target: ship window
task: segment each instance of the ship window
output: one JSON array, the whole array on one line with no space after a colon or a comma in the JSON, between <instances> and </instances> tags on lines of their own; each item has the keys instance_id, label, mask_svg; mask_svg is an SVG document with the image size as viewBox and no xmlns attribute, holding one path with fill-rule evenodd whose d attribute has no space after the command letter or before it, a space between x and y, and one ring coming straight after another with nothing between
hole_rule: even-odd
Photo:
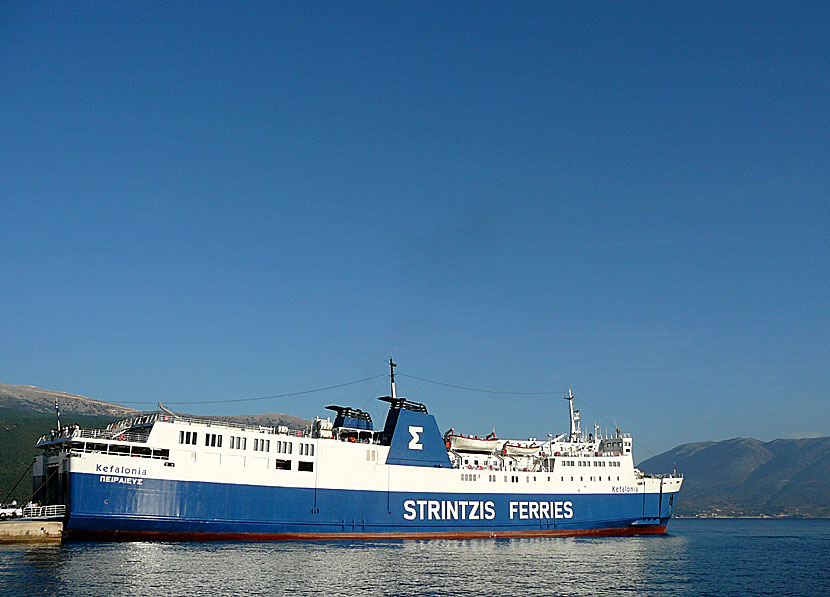
<instances>
[{"instance_id":1,"label":"ship window","mask_svg":"<svg viewBox=\"0 0 830 597\"><path fill-rule=\"evenodd\" d=\"M289 460L283 460L277 459L275 462L275 468L278 470L291 470L291 461Z\"/></svg>"},{"instance_id":2,"label":"ship window","mask_svg":"<svg viewBox=\"0 0 830 597\"><path fill-rule=\"evenodd\" d=\"M179 443L181 444L185 443L185 438L184 431L182 430L180 430L179 435Z\"/></svg>"},{"instance_id":3,"label":"ship window","mask_svg":"<svg viewBox=\"0 0 830 597\"><path fill-rule=\"evenodd\" d=\"M119 455L128 455L130 451L130 446L126 445L117 445L113 444L109 446L109 453Z\"/></svg>"},{"instance_id":4,"label":"ship window","mask_svg":"<svg viewBox=\"0 0 830 597\"><path fill-rule=\"evenodd\" d=\"M168 459L169 457L169 449L153 449L153 458L164 459Z\"/></svg>"},{"instance_id":5,"label":"ship window","mask_svg":"<svg viewBox=\"0 0 830 597\"><path fill-rule=\"evenodd\" d=\"M270 440L255 438L254 441L254 451L270 451Z\"/></svg>"},{"instance_id":6,"label":"ship window","mask_svg":"<svg viewBox=\"0 0 830 597\"><path fill-rule=\"evenodd\" d=\"M152 457L152 451L149 447L134 446L132 449L132 456L145 457Z\"/></svg>"},{"instance_id":7,"label":"ship window","mask_svg":"<svg viewBox=\"0 0 830 597\"><path fill-rule=\"evenodd\" d=\"M575 481L574 480L574 478L572 475L570 478L571 482Z\"/></svg>"},{"instance_id":8,"label":"ship window","mask_svg":"<svg viewBox=\"0 0 830 597\"><path fill-rule=\"evenodd\" d=\"M107 452L107 445L99 443L87 443L87 451L92 452Z\"/></svg>"},{"instance_id":9,"label":"ship window","mask_svg":"<svg viewBox=\"0 0 830 597\"><path fill-rule=\"evenodd\" d=\"M309 462L301 461L299 462L298 463L298 471L312 472L313 470L313 462Z\"/></svg>"}]
</instances>

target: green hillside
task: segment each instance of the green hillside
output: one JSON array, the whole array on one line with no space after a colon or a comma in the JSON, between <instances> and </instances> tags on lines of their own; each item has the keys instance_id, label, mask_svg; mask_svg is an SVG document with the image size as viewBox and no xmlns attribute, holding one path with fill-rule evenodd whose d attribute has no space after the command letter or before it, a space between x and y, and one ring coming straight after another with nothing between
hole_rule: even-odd
<instances>
[{"instance_id":1,"label":"green hillside","mask_svg":"<svg viewBox=\"0 0 830 597\"><path fill-rule=\"evenodd\" d=\"M830 517L830 437L788 440L780 439L769 442L748 438L736 438L719 442L702 442L682 445L645 461L638 466L645 472L664 472L676 465L678 471L684 474L684 482L676 507L676 514L690 516L775 516Z\"/></svg>"},{"instance_id":2,"label":"green hillside","mask_svg":"<svg viewBox=\"0 0 830 597\"><path fill-rule=\"evenodd\" d=\"M20 504L32 494L32 471L25 472L33 460L37 451L34 446L38 438L56 426L55 415L0 407L0 500L5 500L15 483L26 473L8 500L16 499ZM64 414L61 421L62 425L72 425L77 424L83 427L101 427L113 421L113 416L68 415Z\"/></svg>"}]
</instances>

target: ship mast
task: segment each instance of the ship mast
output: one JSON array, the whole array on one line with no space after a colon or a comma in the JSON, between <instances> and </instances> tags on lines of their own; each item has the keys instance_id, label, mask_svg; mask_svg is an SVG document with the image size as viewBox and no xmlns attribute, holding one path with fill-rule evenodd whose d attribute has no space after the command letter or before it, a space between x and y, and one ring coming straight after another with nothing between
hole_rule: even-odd
<instances>
[{"instance_id":1,"label":"ship mast","mask_svg":"<svg viewBox=\"0 0 830 597\"><path fill-rule=\"evenodd\" d=\"M569 388L568 395L563 397L565 399L569 401L569 411L570 419L569 440L571 441L575 441L580 433L579 418L579 410L575 411L573 405L573 400L574 396L571 388Z\"/></svg>"},{"instance_id":2,"label":"ship mast","mask_svg":"<svg viewBox=\"0 0 830 597\"><path fill-rule=\"evenodd\" d=\"M390 356L389 362L390 368L391 390L391 395L392 399L397 398L396 391L394 369L397 365L393 361Z\"/></svg>"}]
</instances>

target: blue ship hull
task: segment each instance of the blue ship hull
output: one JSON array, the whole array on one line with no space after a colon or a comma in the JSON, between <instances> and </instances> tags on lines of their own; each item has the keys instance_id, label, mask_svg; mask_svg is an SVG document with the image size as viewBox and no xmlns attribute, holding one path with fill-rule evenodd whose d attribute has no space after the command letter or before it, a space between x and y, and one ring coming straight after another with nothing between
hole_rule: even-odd
<instances>
[{"instance_id":1,"label":"blue ship hull","mask_svg":"<svg viewBox=\"0 0 830 597\"><path fill-rule=\"evenodd\" d=\"M299 539L467 537L662 534L673 510L672 494L583 494L553 495L518 493L416 493L281 487L143 479L141 487L119 483L100 483L98 475L71 473L69 480L70 515L65 526L69 537L113 539Z\"/></svg>"}]
</instances>

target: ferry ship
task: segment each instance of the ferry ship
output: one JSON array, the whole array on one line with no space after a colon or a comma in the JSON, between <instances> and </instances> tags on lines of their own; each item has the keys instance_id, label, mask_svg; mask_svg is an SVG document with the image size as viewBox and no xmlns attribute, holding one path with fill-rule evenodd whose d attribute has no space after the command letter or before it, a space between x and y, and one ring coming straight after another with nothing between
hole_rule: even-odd
<instances>
[{"instance_id":1,"label":"ferry ship","mask_svg":"<svg viewBox=\"0 0 830 597\"><path fill-rule=\"evenodd\" d=\"M111 540L266 540L511 537L665 534L683 478L675 473L660 475L645 474L634 466L632 437L626 433L601 434L596 424L592 433L583 432L570 389L566 395L570 424L568 432L543 439L498 439L494 433L482 438L450 430L443 434L424 404L397 397L393 364L390 359L391 395L378 398L389 405L383 429L375 429L370 414L354 407L331 405L335 417L317 418L305 431L293 431L283 426L251 426L175 414L159 404L161 411L116 421L101 429L61 427L40 438L34 469L35 500L43 506L65 505L64 529L68 538Z\"/></svg>"}]
</instances>

